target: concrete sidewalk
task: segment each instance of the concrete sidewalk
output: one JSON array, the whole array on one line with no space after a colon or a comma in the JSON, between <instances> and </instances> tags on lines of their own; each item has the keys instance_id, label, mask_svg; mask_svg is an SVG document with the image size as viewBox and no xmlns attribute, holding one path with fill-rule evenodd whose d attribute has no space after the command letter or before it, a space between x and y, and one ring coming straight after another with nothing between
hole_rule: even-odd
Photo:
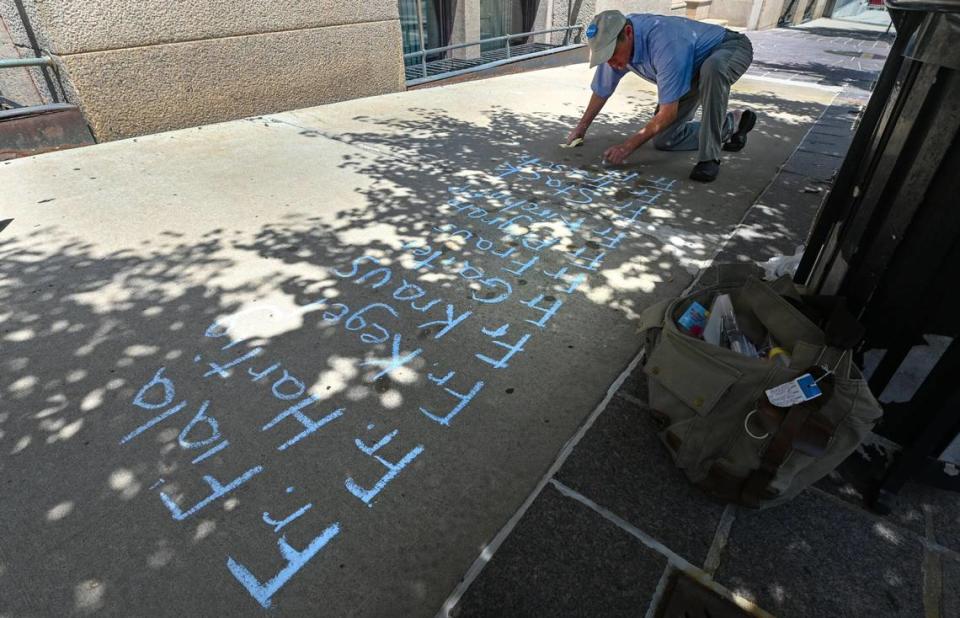
<instances>
[{"instance_id":1,"label":"concrete sidewalk","mask_svg":"<svg viewBox=\"0 0 960 618\"><path fill-rule=\"evenodd\" d=\"M600 153L653 113L653 91L638 80L626 80L580 150L558 148L588 98L589 70L576 66L380 97L105 144L1 164L0 269L0 462L5 482L0 521L0 615L256 615L268 606L281 615L430 616L442 606L481 552L542 483L562 450L640 352L634 322L644 306L682 291L718 253L839 90L831 86L745 77L736 87L733 104L757 108L762 120L745 151L727 156L718 182L702 186L686 180L695 155L640 150L629 165L613 171L599 167Z\"/></svg>"}]
</instances>

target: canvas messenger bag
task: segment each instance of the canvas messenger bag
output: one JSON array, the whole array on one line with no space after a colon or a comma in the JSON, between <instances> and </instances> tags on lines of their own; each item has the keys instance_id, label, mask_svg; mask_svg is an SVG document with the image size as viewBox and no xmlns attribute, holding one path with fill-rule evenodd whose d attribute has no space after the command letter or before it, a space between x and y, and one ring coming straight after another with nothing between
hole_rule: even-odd
<instances>
[{"instance_id":1,"label":"canvas messenger bag","mask_svg":"<svg viewBox=\"0 0 960 618\"><path fill-rule=\"evenodd\" d=\"M645 373L649 383L649 406L660 429L659 435L677 464L691 481L716 498L756 508L773 506L789 499L830 472L855 450L883 413L852 359L852 349L862 336L862 329L836 297L804 297L787 277L771 283L751 278L735 282L724 282L650 307L641 315L646 341ZM789 354L789 364L748 356L685 333L676 323L695 300L707 309L719 293L729 293L741 331L753 341L763 341L768 335ZM815 398L786 408L773 406L765 391L810 373L823 394Z\"/></svg>"}]
</instances>

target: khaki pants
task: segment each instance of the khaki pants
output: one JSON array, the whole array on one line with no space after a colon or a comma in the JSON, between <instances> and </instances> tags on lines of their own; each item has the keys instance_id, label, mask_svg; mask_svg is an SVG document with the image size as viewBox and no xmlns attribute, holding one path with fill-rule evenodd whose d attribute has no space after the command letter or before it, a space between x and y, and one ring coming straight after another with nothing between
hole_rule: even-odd
<instances>
[{"instance_id":1,"label":"khaki pants","mask_svg":"<svg viewBox=\"0 0 960 618\"><path fill-rule=\"evenodd\" d=\"M727 111L730 88L743 74L752 62L753 52L752 44L746 36L735 32L729 32L723 42L715 48L703 63L694 80L690 91L680 99L677 121L654 138L654 145L658 150L675 151L699 150L699 161L719 160L722 146L736 130L733 114ZM692 121L698 107L702 107L701 121Z\"/></svg>"}]
</instances>

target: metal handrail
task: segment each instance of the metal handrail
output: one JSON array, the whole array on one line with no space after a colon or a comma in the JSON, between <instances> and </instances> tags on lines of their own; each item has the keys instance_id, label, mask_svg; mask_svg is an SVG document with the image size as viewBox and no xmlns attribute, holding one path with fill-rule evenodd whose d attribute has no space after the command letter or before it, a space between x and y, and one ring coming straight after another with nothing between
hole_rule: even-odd
<instances>
[{"instance_id":1,"label":"metal handrail","mask_svg":"<svg viewBox=\"0 0 960 618\"><path fill-rule=\"evenodd\" d=\"M53 60L47 56L41 56L43 57L31 58L5 59L0 59L0 69L10 68L37 66L53 66L54 64Z\"/></svg>"},{"instance_id":2,"label":"metal handrail","mask_svg":"<svg viewBox=\"0 0 960 618\"><path fill-rule=\"evenodd\" d=\"M9 109L0 110L0 120L5 120L16 117L23 116L40 114L78 109L76 105L61 103L53 103L51 104L45 104L16 107Z\"/></svg>"},{"instance_id":3,"label":"metal handrail","mask_svg":"<svg viewBox=\"0 0 960 618\"><path fill-rule=\"evenodd\" d=\"M566 27L546 30L535 31L482 39L472 42L435 48L428 49L407 53L403 55L404 59L410 58L457 49L476 46L485 43L506 40L508 44L507 47L509 51L509 40L512 39L556 32L567 32L573 30L583 30L583 25L575 25Z\"/></svg>"}]
</instances>

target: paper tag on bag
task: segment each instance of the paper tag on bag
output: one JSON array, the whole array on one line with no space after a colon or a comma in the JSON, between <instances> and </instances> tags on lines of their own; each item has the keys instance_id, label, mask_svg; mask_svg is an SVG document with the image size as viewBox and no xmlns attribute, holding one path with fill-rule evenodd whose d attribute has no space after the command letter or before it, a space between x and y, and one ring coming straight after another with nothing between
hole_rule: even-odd
<instances>
[{"instance_id":1,"label":"paper tag on bag","mask_svg":"<svg viewBox=\"0 0 960 618\"><path fill-rule=\"evenodd\" d=\"M808 401L820 396L822 392L811 374L806 373L791 381L767 390L765 392L771 404L777 407L786 408Z\"/></svg>"}]
</instances>

